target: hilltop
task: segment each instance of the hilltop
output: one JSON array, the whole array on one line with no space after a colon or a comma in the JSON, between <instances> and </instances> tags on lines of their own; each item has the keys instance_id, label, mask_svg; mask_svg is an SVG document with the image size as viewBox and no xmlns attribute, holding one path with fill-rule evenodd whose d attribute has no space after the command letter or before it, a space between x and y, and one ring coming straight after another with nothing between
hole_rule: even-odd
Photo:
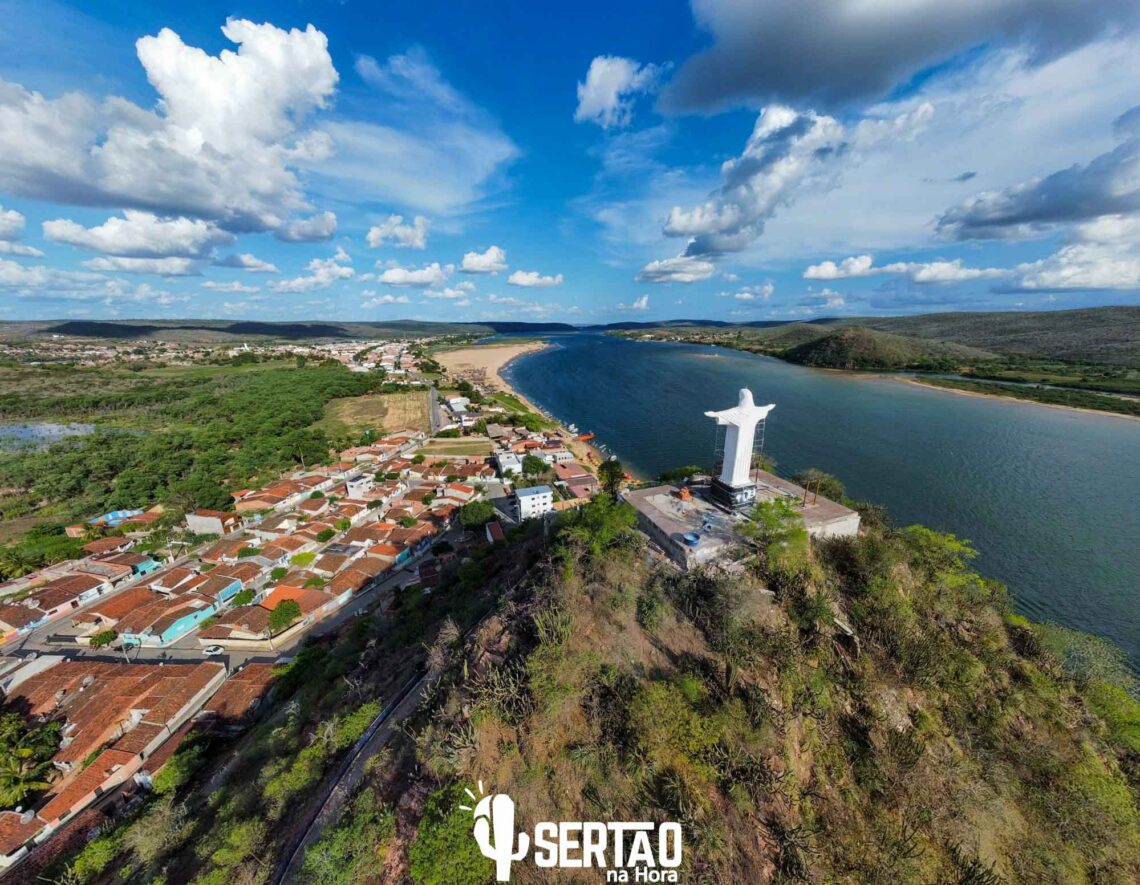
<instances>
[{"instance_id":1,"label":"hilltop","mask_svg":"<svg viewBox=\"0 0 1140 885\"><path fill-rule=\"evenodd\" d=\"M530 583L508 595L470 643L443 633L432 647L442 677L389 762L363 793L388 812L388 836L360 855L345 847L345 835L361 830L351 814L318 845L362 881L391 881L398 870L418 884L487 882L490 868L470 838L470 813L458 809L464 787L480 783L515 799L521 829L543 820L673 820L682 823L686 852L681 881L736 882L848 881L965 883L1134 881L1140 873L1140 814L1137 810L1140 711L1130 678L1091 645L1055 629L1034 626L1011 612L1003 587L969 570L969 544L916 526L895 531L876 523L860 538L810 544L796 518L773 511L757 517L742 573L689 572L648 565L628 507L602 499L559 520L552 554L532 570ZM511 870L515 882L547 882L532 865L520 862ZM314 848L313 859L328 868L331 857Z\"/></svg>"},{"instance_id":2,"label":"hilltop","mask_svg":"<svg viewBox=\"0 0 1140 885\"><path fill-rule=\"evenodd\" d=\"M962 345L922 340L918 338L877 331L859 326L849 326L808 340L784 350L783 357L789 361L815 367L845 369L951 368L970 363L991 361L997 359L995 354Z\"/></svg>"}]
</instances>

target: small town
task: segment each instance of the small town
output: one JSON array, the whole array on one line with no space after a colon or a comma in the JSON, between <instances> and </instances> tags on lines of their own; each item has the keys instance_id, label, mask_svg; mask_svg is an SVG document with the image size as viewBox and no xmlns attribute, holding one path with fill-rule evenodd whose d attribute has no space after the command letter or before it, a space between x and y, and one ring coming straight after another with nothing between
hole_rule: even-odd
<instances>
[{"instance_id":1,"label":"small town","mask_svg":"<svg viewBox=\"0 0 1140 885\"><path fill-rule=\"evenodd\" d=\"M404 428L330 454L329 463L290 472L260 487L232 490L232 510L197 509L183 514L175 539L156 549L148 540L168 514L162 504L100 514L66 528L66 536L83 541L81 559L61 562L0 584L0 690L31 715L64 719L51 787L31 809L0 812L0 867L11 867L69 828L88 826L111 796L144 790L194 729L241 728L272 688L274 672L307 637L336 630L365 610L389 613L403 594L430 594L446 570L463 560L472 548L506 543L511 527L583 505L599 492L603 455L589 445L592 433L578 434L537 413L513 411L501 403L518 404L481 370L464 369L429 387L430 423L436 432ZM622 485L659 560L684 569L720 562L731 569L739 511L763 498L802 499L803 518L813 536L854 535L859 515L806 490L754 467L755 429L771 409L754 408L709 414L721 425L737 424L721 477L690 477L683 485L635 483L622 471L611 491ZM439 368L431 357L414 358L410 341L365 346L355 342L302 349L365 371L379 370L421 387L423 368Z\"/></svg>"},{"instance_id":2,"label":"small town","mask_svg":"<svg viewBox=\"0 0 1140 885\"><path fill-rule=\"evenodd\" d=\"M365 608L385 610L403 593L430 593L442 573L474 546L503 543L511 526L579 505L598 491L598 477L571 453L585 444L561 427L512 426L507 408L471 401L495 395L460 381L468 395L431 391L436 440L422 430L400 430L339 452L330 463L289 473L259 488L233 490L231 510L194 510L184 515L175 541L156 551L148 543L153 527L167 515L162 504L100 514L66 528L69 537L83 540L83 558L51 565L0 585L0 690L30 715L64 719L63 740L52 762L57 773L34 809L0 812L0 867L11 867L63 829L90 825L92 809L116 794L145 789L189 732L197 728L233 727L253 713L273 682L273 671L307 635L335 629ZM294 353L342 361L351 369L405 376L411 365L410 342L353 343L289 348ZM485 454L447 455L468 441ZM550 486L525 481L541 475L552 477ZM479 436L459 437L479 424Z\"/></svg>"},{"instance_id":3,"label":"small town","mask_svg":"<svg viewBox=\"0 0 1140 885\"><path fill-rule=\"evenodd\" d=\"M595 885L613 881L694 885L1102 885L1140 882L1140 1L704 0L497 4L316 2L226 4L54 0L4 4L0 59L0 885Z\"/></svg>"}]
</instances>

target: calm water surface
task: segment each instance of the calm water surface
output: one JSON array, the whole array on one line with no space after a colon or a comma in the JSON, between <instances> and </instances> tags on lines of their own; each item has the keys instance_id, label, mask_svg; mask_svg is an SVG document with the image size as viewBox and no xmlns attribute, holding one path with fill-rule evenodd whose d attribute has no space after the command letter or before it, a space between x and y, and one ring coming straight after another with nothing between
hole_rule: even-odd
<instances>
[{"instance_id":1,"label":"calm water surface","mask_svg":"<svg viewBox=\"0 0 1140 885\"><path fill-rule=\"evenodd\" d=\"M67 436L84 435L91 433L94 429L93 424L73 423L66 424L52 423L0 423L0 451L15 450L31 448L42 448Z\"/></svg>"},{"instance_id":2,"label":"calm water surface","mask_svg":"<svg viewBox=\"0 0 1140 885\"><path fill-rule=\"evenodd\" d=\"M767 425L766 450L784 474L813 465L841 477L851 496L885 505L898 524L917 522L971 539L979 550L978 570L1008 584L1018 609L1035 620L1050 620L1112 638L1126 650L1134 665L1140 664L1140 421L936 391L882 377L849 375L794 366L774 359L698 345L635 342L591 333L552 336L553 348L521 358L508 367L507 375L523 394L557 417L591 431L639 475L652 476L669 467L712 461L713 424L702 412L732 406L740 386L751 387L758 403L776 403Z\"/></svg>"}]
</instances>

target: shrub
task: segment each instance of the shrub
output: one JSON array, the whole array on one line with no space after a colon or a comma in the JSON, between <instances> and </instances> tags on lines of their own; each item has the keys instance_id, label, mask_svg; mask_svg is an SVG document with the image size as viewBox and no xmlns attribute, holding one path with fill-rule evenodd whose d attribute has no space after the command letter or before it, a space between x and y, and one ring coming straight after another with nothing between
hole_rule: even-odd
<instances>
[{"instance_id":1,"label":"shrub","mask_svg":"<svg viewBox=\"0 0 1140 885\"><path fill-rule=\"evenodd\" d=\"M639 623L645 630L654 630L661 622L668 609L668 603L657 582L649 582L638 596L636 614Z\"/></svg>"},{"instance_id":2,"label":"shrub","mask_svg":"<svg viewBox=\"0 0 1140 885\"><path fill-rule=\"evenodd\" d=\"M204 755L204 747L199 741L182 745L161 768L153 779L154 791L160 795L175 793L190 780L202 762Z\"/></svg>"},{"instance_id":3,"label":"shrub","mask_svg":"<svg viewBox=\"0 0 1140 885\"><path fill-rule=\"evenodd\" d=\"M364 879L379 866L381 850L395 832L395 817L391 810L384 805L372 790L366 789L353 800L346 814L336 826L325 831L321 839L306 851L301 872L302 881L323 885L351 885Z\"/></svg>"},{"instance_id":4,"label":"shrub","mask_svg":"<svg viewBox=\"0 0 1140 885\"><path fill-rule=\"evenodd\" d=\"M108 646L118 638L118 632L112 629L108 629L96 633L90 639L90 646L93 648L100 648Z\"/></svg>"},{"instance_id":5,"label":"shrub","mask_svg":"<svg viewBox=\"0 0 1140 885\"><path fill-rule=\"evenodd\" d=\"M250 604L254 600L256 594L254 590L250 588L246 588L239 591L231 600L233 606L245 606ZM288 571L283 569L284 572Z\"/></svg>"},{"instance_id":6,"label":"shrub","mask_svg":"<svg viewBox=\"0 0 1140 885\"><path fill-rule=\"evenodd\" d=\"M270 632L274 634L280 632L301 618L302 612L297 602L291 599L280 601L269 614L268 625Z\"/></svg>"},{"instance_id":7,"label":"shrub","mask_svg":"<svg viewBox=\"0 0 1140 885\"><path fill-rule=\"evenodd\" d=\"M408 850L409 876L416 885L482 885L494 879L494 864L483 856L471 834L473 825L472 812L461 809L460 805L473 805L464 791L466 784L454 783L436 790L429 796L414 839Z\"/></svg>"},{"instance_id":8,"label":"shrub","mask_svg":"<svg viewBox=\"0 0 1140 885\"><path fill-rule=\"evenodd\" d=\"M299 568L304 568L312 564L316 558L316 553L310 551L294 554L290 559L290 563Z\"/></svg>"}]
</instances>

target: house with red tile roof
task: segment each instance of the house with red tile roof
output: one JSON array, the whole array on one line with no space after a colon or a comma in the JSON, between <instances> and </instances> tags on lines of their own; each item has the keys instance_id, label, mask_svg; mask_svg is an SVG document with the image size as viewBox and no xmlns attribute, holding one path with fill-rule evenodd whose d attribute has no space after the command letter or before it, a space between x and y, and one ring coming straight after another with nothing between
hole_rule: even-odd
<instances>
[{"instance_id":1,"label":"house with red tile roof","mask_svg":"<svg viewBox=\"0 0 1140 885\"><path fill-rule=\"evenodd\" d=\"M134 545L134 540L126 537L102 537L85 544L82 548L84 552L91 556L124 551L129 549Z\"/></svg>"},{"instance_id":2,"label":"house with red tile roof","mask_svg":"<svg viewBox=\"0 0 1140 885\"><path fill-rule=\"evenodd\" d=\"M63 741L52 762L61 773L46 795L26 813L0 811L0 868L8 867L26 857L30 845L43 841L99 797L116 788L154 762L169 739L225 681L225 667L219 663L154 665L77 661L63 661L31 675L12 688L8 700L28 710L30 715L42 715L64 719Z\"/></svg>"}]
</instances>

